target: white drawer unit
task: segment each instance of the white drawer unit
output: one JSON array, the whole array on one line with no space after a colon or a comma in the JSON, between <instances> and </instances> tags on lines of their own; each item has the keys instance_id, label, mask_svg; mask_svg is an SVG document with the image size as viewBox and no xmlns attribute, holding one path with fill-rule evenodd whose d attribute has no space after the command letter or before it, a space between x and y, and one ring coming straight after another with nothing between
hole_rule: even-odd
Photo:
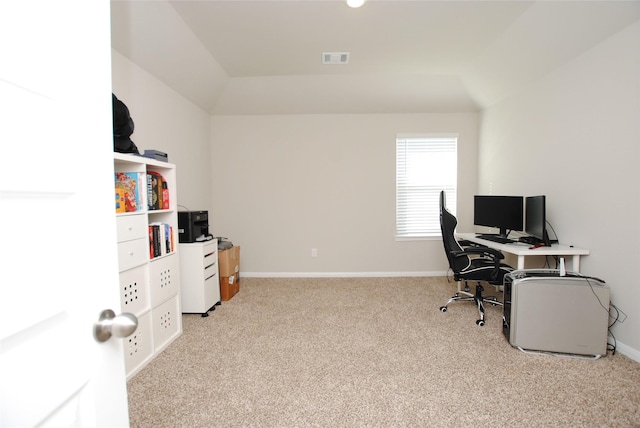
<instances>
[{"instance_id":1,"label":"white drawer unit","mask_svg":"<svg viewBox=\"0 0 640 428\"><path fill-rule=\"evenodd\" d=\"M134 215L121 215L116 217L119 268L121 272L129 269L133 267L143 265L148 261L148 240L147 235L148 231L147 222L147 216L143 214L136 214Z\"/></svg>"},{"instance_id":2,"label":"white drawer unit","mask_svg":"<svg viewBox=\"0 0 640 428\"><path fill-rule=\"evenodd\" d=\"M136 215L124 215L116 217L117 229L117 236L118 242L123 242L146 237L148 232L147 217L143 214L138 214Z\"/></svg>"},{"instance_id":3,"label":"white drawer unit","mask_svg":"<svg viewBox=\"0 0 640 428\"><path fill-rule=\"evenodd\" d=\"M215 309L215 306L220 304L220 285L219 280L217 239L204 242L188 243L179 244L180 249L181 299L183 313L200 313L203 317L208 316L208 312Z\"/></svg>"}]
</instances>

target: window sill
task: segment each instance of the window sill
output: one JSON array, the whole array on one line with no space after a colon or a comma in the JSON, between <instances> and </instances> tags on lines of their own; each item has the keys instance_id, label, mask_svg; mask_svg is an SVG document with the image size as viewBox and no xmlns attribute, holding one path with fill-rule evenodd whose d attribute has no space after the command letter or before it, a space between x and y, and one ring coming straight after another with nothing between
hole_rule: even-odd
<instances>
[{"instance_id":1,"label":"window sill","mask_svg":"<svg viewBox=\"0 0 640 428\"><path fill-rule=\"evenodd\" d=\"M442 239L441 235L430 235L428 236L395 236L395 241L399 242L408 241L427 241L438 240L438 241L442 240Z\"/></svg>"}]
</instances>

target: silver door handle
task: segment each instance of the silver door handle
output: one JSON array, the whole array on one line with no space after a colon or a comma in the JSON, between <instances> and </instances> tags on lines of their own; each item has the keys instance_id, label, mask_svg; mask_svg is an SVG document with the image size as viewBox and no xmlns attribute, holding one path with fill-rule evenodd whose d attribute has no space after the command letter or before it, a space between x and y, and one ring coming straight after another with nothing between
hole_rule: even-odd
<instances>
[{"instance_id":1,"label":"silver door handle","mask_svg":"<svg viewBox=\"0 0 640 428\"><path fill-rule=\"evenodd\" d=\"M114 311L108 309L101 312L98 322L94 324L93 332L95 340L99 342L104 342L113 336L121 338L127 337L133 333L137 328L138 324L138 320L136 316L130 313L123 313L117 316L115 315Z\"/></svg>"}]
</instances>

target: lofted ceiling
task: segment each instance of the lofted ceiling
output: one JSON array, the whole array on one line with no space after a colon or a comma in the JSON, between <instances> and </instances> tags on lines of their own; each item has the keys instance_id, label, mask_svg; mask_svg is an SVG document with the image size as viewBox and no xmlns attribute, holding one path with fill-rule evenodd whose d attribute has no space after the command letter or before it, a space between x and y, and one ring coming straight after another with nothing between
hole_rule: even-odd
<instances>
[{"instance_id":1,"label":"lofted ceiling","mask_svg":"<svg viewBox=\"0 0 640 428\"><path fill-rule=\"evenodd\" d=\"M211 114L400 113L478 112L564 64L640 18L640 0L494 1L368 0L361 8L352 9L342 0L211 0L140 1L112 0L112 48L126 57ZM323 52L349 52L349 63L339 65L322 63Z\"/></svg>"}]
</instances>

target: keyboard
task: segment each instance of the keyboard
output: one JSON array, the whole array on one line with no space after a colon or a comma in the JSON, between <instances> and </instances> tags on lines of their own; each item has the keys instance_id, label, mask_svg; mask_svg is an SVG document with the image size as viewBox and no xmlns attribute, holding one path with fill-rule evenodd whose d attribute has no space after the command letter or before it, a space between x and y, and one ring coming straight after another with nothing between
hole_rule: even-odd
<instances>
[{"instance_id":1,"label":"keyboard","mask_svg":"<svg viewBox=\"0 0 640 428\"><path fill-rule=\"evenodd\" d=\"M477 235L478 238L488 240L493 242L505 244L517 242L514 240L497 235L485 235L479 234L481 235Z\"/></svg>"}]
</instances>

